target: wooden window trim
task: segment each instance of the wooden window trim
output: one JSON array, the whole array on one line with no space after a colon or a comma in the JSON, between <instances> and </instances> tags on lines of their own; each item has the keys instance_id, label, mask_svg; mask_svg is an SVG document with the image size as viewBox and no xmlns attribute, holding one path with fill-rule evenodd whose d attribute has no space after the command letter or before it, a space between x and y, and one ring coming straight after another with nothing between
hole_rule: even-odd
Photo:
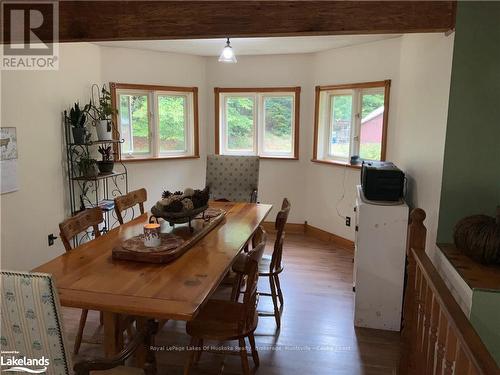
<instances>
[{"instance_id":1,"label":"wooden window trim","mask_svg":"<svg viewBox=\"0 0 500 375\"><path fill-rule=\"evenodd\" d=\"M164 156L139 158L122 158L120 144L114 144L113 146L115 155L119 155L116 161L125 162L175 159L173 160L199 158L199 120L198 97L198 87L170 86L138 84L109 82L111 96L111 100L113 108L117 108L116 98L117 90L124 89L135 90L158 91L172 91L192 93L193 97L193 130L194 134L193 141L193 155L171 156ZM117 113L114 113L112 117L113 125L113 138L118 140L118 122Z\"/></svg>"},{"instance_id":2,"label":"wooden window trim","mask_svg":"<svg viewBox=\"0 0 500 375\"><path fill-rule=\"evenodd\" d=\"M136 162L152 161L171 160L176 160L195 159L199 159L200 157L199 155L193 156L195 155L191 156L166 156L168 157L162 156L158 157L154 157L138 158L140 157L134 158L130 158L122 159L119 161L123 163Z\"/></svg>"},{"instance_id":3,"label":"wooden window trim","mask_svg":"<svg viewBox=\"0 0 500 375\"><path fill-rule=\"evenodd\" d=\"M215 131L215 154L220 154L220 118L219 114L220 106L220 94L229 93L258 93L287 92L294 93L295 97L294 126L294 143L293 156L288 157L272 156L259 156L260 159L291 160L299 160L300 128L300 100L301 86L294 86L292 87L276 87L226 88L214 87L214 105L215 121L214 125Z\"/></svg>"},{"instance_id":4,"label":"wooden window trim","mask_svg":"<svg viewBox=\"0 0 500 375\"><path fill-rule=\"evenodd\" d=\"M380 87L384 88L384 111L382 131L381 161L386 161L387 139L388 120L390 101L390 92L391 80L385 80L383 81L378 81L359 83L348 84L330 85L316 86L315 89L314 123L313 140L313 157L310 161L314 162L345 167L346 166L358 169L362 166L358 165L359 164L354 165L345 162L333 160L318 159L318 143L319 121L319 109L321 92L326 91L348 89L381 88Z\"/></svg>"},{"instance_id":5,"label":"wooden window trim","mask_svg":"<svg viewBox=\"0 0 500 375\"><path fill-rule=\"evenodd\" d=\"M332 165L341 167L345 167L353 169L361 169L361 164L351 164L347 162L345 162L334 160L313 159L310 160L313 162L323 164Z\"/></svg>"}]
</instances>

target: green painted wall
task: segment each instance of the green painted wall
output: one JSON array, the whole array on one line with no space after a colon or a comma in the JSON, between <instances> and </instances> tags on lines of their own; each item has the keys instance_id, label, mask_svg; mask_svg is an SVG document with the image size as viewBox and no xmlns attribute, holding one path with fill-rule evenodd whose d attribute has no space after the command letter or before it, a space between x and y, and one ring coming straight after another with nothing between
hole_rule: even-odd
<instances>
[{"instance_id":1,"label":"green painted wall","mask_svg":"<svg viewBox=\"0 0 500 375\"><path fill-rule=\"evenodd\" d=\"M496 206L500 204L500 2L466 2L458 1L458 5L447 128L444 161L438 233L438 242L452 242L453 227L458 220L466 216L481 213L495 216Z\"/></svg>"},{"instance_id":2,"label":"green painted wall","mask_svg":"<svg viewBox=\"0 0 500 375\"><path fill-rule=\"evenodd\" d=\"M499 366L500 366L500 321L499 317L500 313L500 292L478 290L474 290L472 300L472 304L470 317L470 321Z\"/></svg>"}]
</instances>

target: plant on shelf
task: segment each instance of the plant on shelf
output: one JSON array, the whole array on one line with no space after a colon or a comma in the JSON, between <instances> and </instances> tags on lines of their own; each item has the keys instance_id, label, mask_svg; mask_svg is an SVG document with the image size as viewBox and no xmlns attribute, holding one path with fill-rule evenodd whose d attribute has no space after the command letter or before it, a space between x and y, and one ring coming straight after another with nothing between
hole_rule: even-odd
<instances>
[{"instance_id":1,"label":"plant on shelf","mask_svg":"<svg viewBox=\"0 0 500 375\"><path fill-rule=\"evenodd\" d=\"M112 140L112 116L117 113L117 110L113 108L110 93L104 84L99 91L99 86L95 83L92 87L92 101L93 117L97 133L98 140ZM94 96L97 90L97 101Z\"/></svg>"},{"instance_id":2,"label":"plant on shelf","mask_svg":"<svg viewBox=\"0 0 500 375\"><path fill-rule=\"evenodd\" d=\"M82 151L80 152L75 149L72 151L75 155L74 161L75 161L79 171L80 177L91 178L96 177L98 173L96 166L98 161L91 157L88 151Z\"/></svg>"},{"instance_id":3,"label":"plant on shelf","mask_svg":"<svg viewBox=\"0 0 500 375\"><path fill-rule=\"evenodd\" d=\"M73 140L75 144L84 144L88 142L91 135L88 133L85 125L87 120L87 115L90 108L90 104L86 104L83 108L80 108L79 102L75 102L73 107L69 111L69 116L67 111L64 111L64 115L66 120L72 127Z\"/></svg>"},{"instance_id":4,"label":"plant on shelf","mask_svg":"<svg viewBox=\"0 0 500 375\"><path fill-rule=\"evenodd\" d=\"M98 151L101 155L102 156L102 160L97 162L98 167L99 171L101 174L105 174L112 173L114 165L112 147L110 146L98 146Z\"/></svg>"}]
</instances>

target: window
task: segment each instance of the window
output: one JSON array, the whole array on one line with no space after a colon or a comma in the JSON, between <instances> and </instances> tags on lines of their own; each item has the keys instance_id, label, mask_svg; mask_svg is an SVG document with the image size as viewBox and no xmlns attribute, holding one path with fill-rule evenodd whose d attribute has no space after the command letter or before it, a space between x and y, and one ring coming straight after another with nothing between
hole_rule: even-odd
<instances>
[{"instance_id":1,"label":"window","mask_svg":"<svg viewBox=\"0 0 500 375\"><path fill-rule=\"evenodd\" d=\"M316 86L314 156L312 161L328 162L336 164L349 165L352 156L357 156L361 159L368 160L384 160L385 156L387 125L389 102L390 80L384 81L348 85L330 86Z\"/></svg>"},{"instance_id":2,"label":"window","mask_svg":"<svg viewBox=\"0 0 500 375\"><path fill-rule=\"evenodd\" d=\"M198 123L197 88L123 84L111 83L113 100L118 111L115 122L123 140L120 151L121 160L131 160L158 159L182 157L198 157Z\"/></svg>"},{"instance_id":3,"label":"window","mask_svg":"<svg viewBox=\"0 0 500 375\"><path fill-rule=\"evenodd\" d=\"M233 89L215 88L215 95L216 153L228 155L257 155L261 157L276 158L298 159L299 113L300 87L285 87L287 88Z\"/></svg>"}]
</instances>

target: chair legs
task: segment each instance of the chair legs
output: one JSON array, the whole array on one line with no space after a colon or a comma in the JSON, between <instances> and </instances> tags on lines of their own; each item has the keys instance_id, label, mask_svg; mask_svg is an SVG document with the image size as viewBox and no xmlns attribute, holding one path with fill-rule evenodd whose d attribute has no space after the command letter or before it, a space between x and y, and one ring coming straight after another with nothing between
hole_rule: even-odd
<instances>
[{"instance_id":1,"label":"chair legs","mask_svg":"<svg viewBox=\"0 0 500 375\"><path fill-rule=\"evenodd\" d=\"M199 339L197 342L197 346L201 349L196 352L195 360L194 358L196 364L197 363L198 363L201 357L203 350L203 343L204 343L203 339Z\"/></svg>"},{"instance_id":2,"label":"chair legs","mask_svg":"<svg viewBox=\"0 0 500 375\"><path fill-rule=\"evenodd\" d=\"M243 373L244 375L248 375L250 374L250 370L248 360L247 354L245 341L243 337L239 339L240 353Z\"/></svg>"},{"instance_id":3,"label":"chair legs","mask_svg":"<svg viewBox=\"0 0 500 375\"><path fill-rule=\"evenodd\" d=\"M194 364L198 362L202 353L203 349L203 339L192 337L190 343L190 348L199 347L201 350L191 350L189 354L188 360L185 366L184 371L184 375L189 375L190 371ZM250 368L248 359L248 355L244 336L238 340L239 342L239 354L241 358L242 372L245 375L250 375ZM260 362L255 340L254 334L251 333L248 335L253 361L256 367L260 366Z\"/></svg>"},{"instance_id":4,"label":"chair legs","mask_svg":"<svg viewBox=\"0 0 500 375\"><path fill-rule=\"evenodd\" d=\"M260 362L256 346L254 334L252 333L248 336L251 348L252 356L255 365L257 368L260 364Z\"/></svg>"},{"instance_id":5,"label":"chair legs","mask_svg":"<svg viewBox=\"0 0 500 375\"><path fill-rule=\"evenodd\" d=\"M184 370L184 375L189 375L190 371L195 359L196 353L194 350L191 350L189 354L188 362L187 363ZM198 340L194 337L192 337L190 343L190 347L194 347L196 344Z\"/></svg>"},{"instance_id":6,"label":"chair legs","mask_svg":"<svg viewBox=\"0 0 500 375\"><path fill-rule=\"evenodd\" d=\"M274 280L276 285L278 296L280 303L280 307L282 307L284 303L283 293L282 292L280 284L279 275L280 274L275 274L274 276Z\"/></svg>"},{"instance_id":7,"label":"chair legs","mask_svg":"<svg viewBox=\"0 0 500 375\"><path fill-rule=\"evenodd\" d=\"M75 355L78 354L81 344L83 336L83 333L87 318L88 313L88 309L83 309L81 315L78 329L77 334L75 338L74 353Z\"/></svg>"},{"instance_id":8,"label":"chair legs","mask_svg":"<svg viewBox=\"0 0 500 375\"><path fill-rule=\"evenodd\" d=\"M269 277L270 286L271 290L271 295L273 303L274 309L274 314L276 322L278 328L280 328L281 322L280 310L279 310L277 294L274 278L271 274Z\"/></svg>"}]
</instances>

